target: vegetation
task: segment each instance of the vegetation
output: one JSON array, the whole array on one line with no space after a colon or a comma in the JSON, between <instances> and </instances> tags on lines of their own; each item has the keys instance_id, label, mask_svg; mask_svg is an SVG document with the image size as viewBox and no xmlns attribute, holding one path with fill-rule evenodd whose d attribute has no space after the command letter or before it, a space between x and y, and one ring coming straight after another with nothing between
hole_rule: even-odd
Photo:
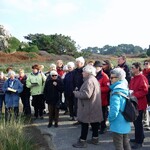
<instances>
[{"instance_id":1,"label":"vegetation","mask_svg":"<svg viewBox=\"0 0 150 150\"><path fill-rule=\"evenodd\" d=\"M1 120L0 125L0 149L3 150L34 150L34 144L31 139L31 137L27 136L24 131L23 128L24 128L23 121L19 120L18 122L14 121L13 117L9 123L8 122L6 123L5 121Z\"/></svg>"},{"instance_id":2,"label":"vegetation","mask_svg":"<svg viewBox=\"0 0 150 150\"><path fill-rule=\"evenodd\" d=\"M82 52L88 52L86 51L93 53L105 55L119 55L123 53L126 54L135 54L133 55L137 54L135 55L142 53L146 53L146 49L143 49L139 46L135 46L131 44L121 44L117 46L114 46L106 45L102 48L94 47L89 47L85 49L82 50Z\"/></svg>"},{"instance_id":3,"label":"vegetation","mask_svg":"<svg viewBox=\"0 0 150 150\"><path fill-rule=\"evenodd\" d=\"M46 51L50 53L52 53L60 55L64 54L71 55L73 56L75 52L77 52L76 42L72 40L69 36L65 36L61 34L48 35L40 34L30 34L27 36L25 36L25 39L29 40L29 44L30 46L35 45L39 48L38 49Z\"/></svg>"}]
</instances>

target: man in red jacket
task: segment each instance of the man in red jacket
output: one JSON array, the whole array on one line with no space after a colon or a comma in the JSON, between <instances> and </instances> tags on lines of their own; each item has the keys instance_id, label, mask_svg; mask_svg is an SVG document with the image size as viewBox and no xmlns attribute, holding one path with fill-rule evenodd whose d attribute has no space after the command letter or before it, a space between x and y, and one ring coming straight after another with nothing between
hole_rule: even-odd
<instances>
[{"instance_id":1,"label":"man in red jacket","mask_svg":"<svg viewBox=\"0 0 150 150\"><path fill-rule=\"evenodd\" d=\"M133 93L132 93L138 100L138 104L139 114L138 118L134 121L135 133L135 139L130 139L130 142L134 143L134 145L132 145L132 149L137 149L142 147L142 143L143 143L145 137L144 134L143 126L142 122L143 114L144 110L146 110L147 104L147 100L146 96L148 92L148 83L147 78L140 72L142 71L141 64L138 62L136 62L132 64L131 71L133 75L133 77L130 82L129 87L130 90L133 90Z\"/></svg>"}]
</instances>

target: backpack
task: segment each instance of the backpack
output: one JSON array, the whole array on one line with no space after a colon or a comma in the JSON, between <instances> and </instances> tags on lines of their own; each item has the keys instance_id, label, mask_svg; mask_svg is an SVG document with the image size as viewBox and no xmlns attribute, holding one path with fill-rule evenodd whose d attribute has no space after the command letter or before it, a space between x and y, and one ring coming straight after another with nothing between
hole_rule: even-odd
<instances>
[{"instance_id":1,"label":"backpack","mask_svg":"<svg viewBox=\"0 0 150 150\"><path fill-rule=\"evenodd\" d=\"M127 96L124 94L120 92L115 92L112 94L117 94L122 96L122 97L126 98L126 102L125 106L124 111L120 111L124 117L126 121L130 122L134 122L137 118L139 114L138 107L138 101L136 97L134 96L130 96L132 95Z\"/></svg>"}]
</instances>

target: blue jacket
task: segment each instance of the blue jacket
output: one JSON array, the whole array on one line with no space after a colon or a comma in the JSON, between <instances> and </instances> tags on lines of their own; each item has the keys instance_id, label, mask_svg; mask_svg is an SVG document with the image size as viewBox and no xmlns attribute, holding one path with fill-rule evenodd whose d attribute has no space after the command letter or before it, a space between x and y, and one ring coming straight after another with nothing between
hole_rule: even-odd
<instances>
[{"instance_id":1,"label":"blue jacket","mask_svg":"<svg viewBox=\"0 0 150 150\"><path fill-rule=\"evenodd\" d=\"M115 92L121 92L127 95L128 95L128 90L129 92L127 82L126 80L121 80L123 81L118 81L111 85L110 87L111 91L110 100L110 109L108 118L110 123L110 131L122 134L126 134L130 132L131 131L131 127L129 122L126 121L120 111L123 111L126 103L126 99L120 95L116 94L112 94Z\"/></svg>"},{"instance_id":2,"label":"blue jacket","mask_svg":"<svg viewBox=\"0 0 150 150\"><path fill-rule=\"evenodd\" d=\"M20 94L23 90L23 86L20 81L16 78L12 81L14 81L12 86L10 87L12 88L17 91L15 92L11 92L7 90L9 86L10 78L4 83L3 88L3 90L5 94L5 98L6 108L13 107L18 107L19 105L19 92Z\"/></svg>"}]
</instances>

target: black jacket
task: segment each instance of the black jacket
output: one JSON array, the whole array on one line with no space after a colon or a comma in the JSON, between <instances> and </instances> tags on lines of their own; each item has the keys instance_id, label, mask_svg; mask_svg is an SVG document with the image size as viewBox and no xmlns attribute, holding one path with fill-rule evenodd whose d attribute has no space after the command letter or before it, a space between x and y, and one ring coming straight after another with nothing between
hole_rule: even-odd
<instances>
[{"instance_id":1,"label":"black jacket","mask_svg":"<svg viewBox=\"0 0 150 150\"><path fill-rule=\"evenodd\" d=\"M56 105L60 99L61 96L60 96L64 89L63 83L62 80L58 79L54 80L51 79L47 81L44 88L44 96L47 104ZM57 85L56 86L52 84L54 83L52 82L57 82Z\"/></svg>"}]
</instances>

